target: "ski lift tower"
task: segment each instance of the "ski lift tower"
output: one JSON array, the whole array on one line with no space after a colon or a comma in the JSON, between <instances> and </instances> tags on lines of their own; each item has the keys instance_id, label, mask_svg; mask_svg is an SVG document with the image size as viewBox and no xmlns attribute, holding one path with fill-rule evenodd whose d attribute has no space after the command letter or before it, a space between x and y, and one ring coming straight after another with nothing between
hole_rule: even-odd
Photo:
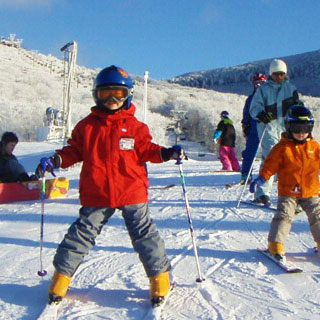
<instances>
[{"instance_id":1,"label":"ski lift tower","mask_svg":"<svg viewBox=\"0 0 320 320\"><path fill-rule=\"evenodd\" d=\"M177 143L181 138L181 134L182 136L183 132L181 125L182 121L187 118L186 117L187 110L171 110L171 115L173 118L175 124L174 129L174 130L176 137L175 141L176 145Z\"/></svg>"},{"instance_id":2,"label":"ski lift tower","mask_svg":"<svg viewBox=\"0 0 320 320\"><path fill-rule=\"evenodd\" d=\"M77 42L73 41L63 46L60 50L64 55L64 73L63 96L63 111L65 127L64 132L65 140L71 137L71 125L72 103L72 97L71 93L73 85L74 79L74 74L76 62L77 54Z\"/></svg>"}]
</instances>

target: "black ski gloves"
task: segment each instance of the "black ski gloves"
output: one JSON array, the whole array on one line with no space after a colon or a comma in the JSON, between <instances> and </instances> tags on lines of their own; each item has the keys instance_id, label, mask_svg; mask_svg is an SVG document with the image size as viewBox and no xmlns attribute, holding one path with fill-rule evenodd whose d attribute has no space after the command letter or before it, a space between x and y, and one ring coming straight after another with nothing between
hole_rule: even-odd
<instances>
[{"instance_id":1,"label":"black ski gloves","mask_svg":"<svg viewBox=\"0 0 320 320\"><path fill-rule=\"evenodd\" d=\"M160 152L161 152L161 157L164 162L169 161L172 156L174 152L175 151L171 148L162 148Z\"/></svg>"},{"instance_id":2,"label":"black ski gloves","mask_svg":"<svg viewBox=\"0 0 320 320\"><path fill-rule=\"evenodd\" d=\"M174 147L168 148L162 148L160 152L161 152L161 157L164 162L171 160L177 160L178 158L182 160L188 160L183 148L180 147L182 146L176 145L172 146Z\"/></svg>"},{"instance_id":3,"label":"black ski gloves","mask_svg":"<svg viewBox=\"0 0 320 320\"><path fill-rule=\"evenodd\" d=\"M263 124L267 124L273 120L271 112L267 112L263 111L261 112L257 115L257 118L260 120L258 121L265 123Z\"/></svg>"}]
</instances>

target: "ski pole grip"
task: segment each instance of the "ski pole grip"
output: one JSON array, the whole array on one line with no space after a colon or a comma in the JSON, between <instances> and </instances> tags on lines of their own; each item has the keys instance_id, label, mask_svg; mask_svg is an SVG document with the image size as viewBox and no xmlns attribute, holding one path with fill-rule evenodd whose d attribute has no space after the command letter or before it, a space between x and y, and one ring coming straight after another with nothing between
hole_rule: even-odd
<instances>
[{"instance_id":1,"label":"ski pole grip","mask_svg":"<svg viewBox=\"0 0 320 320\"><path fill-rule=\"evenodd\" d=\"M43 171L43 175L45 175L45 172L50 170L50 172L55 178L56 176L54 172L54 166L51 159L49 158L44 157L40 159L40 163L42 171Z\"/></svg>"}]
</instances>

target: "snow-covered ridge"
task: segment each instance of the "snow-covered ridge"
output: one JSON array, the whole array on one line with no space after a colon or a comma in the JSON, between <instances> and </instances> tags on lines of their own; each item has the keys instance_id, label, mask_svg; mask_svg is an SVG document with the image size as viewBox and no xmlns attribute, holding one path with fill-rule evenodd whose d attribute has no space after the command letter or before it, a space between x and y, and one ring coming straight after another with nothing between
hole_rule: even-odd
<instances>
[{"instance_id":1,"label":"snow-covered ridge","mask_svg":"<svg viewBox=\"0 0 320 320\"><path fill-rule=\"evenodd\" d=\"M178 83L182 85L194 87L212 89L223 92L231 92L239 94L249 94L252 90L252 86L250 80L255 72L262 72L268 75L268 70L271 59L264 59L232 67L222 68L217 69L192 72L181 75L169 80L172 83ZM300 92L305 95L320 96L320 50L284 57L278 57L284 60L288 64L289 76L291 80L297 87Z\"/></svg>"},{"instance_id":2,"label":"snow-covered ridge","mask_svg":"<svg viewBox=\"0 0 320 320\"><path fill-rule=\"evenodd\" d=\"M47 56L37 52L20 48L16 48L0 45L0 133L6 130L16 131L20 139L26 141L36 141L36 128L43 126L46 108L50 106L61 110L63 101L63 76L64 64L62 60L51 55ZM172 141L169 129L175 125L175 121L172 117L172 111L186 111L186 118L183 122L183 133L189 141L200 142L205 150L215 151L212 141L212 134L220 118L220 111L228 110L237 130L237 151L239 156L243 149L244 141L241 131L241 125L242 111L246 96L237 94L219 92L212 90L197 88L187 87L165 81L152 80L152 73L149 79L147 105L148 103L147 122L155 142L166 145L170 145ZM74 125L89 113L93 102L91 94L92 81L99 70L86 68L82 66L76 66L76 83L73 89L73 105L72 124ZM135 81L133 101L137 108L136 116L143 121L143 75L131 75ZM319 108L320 98L304 96L303 99L314 112L316 120L318 116L315 111ZM315 135L320 137L319 126L315 126ZM232 91L231 84L228 91Z\"/></svg>"}]
</instances>

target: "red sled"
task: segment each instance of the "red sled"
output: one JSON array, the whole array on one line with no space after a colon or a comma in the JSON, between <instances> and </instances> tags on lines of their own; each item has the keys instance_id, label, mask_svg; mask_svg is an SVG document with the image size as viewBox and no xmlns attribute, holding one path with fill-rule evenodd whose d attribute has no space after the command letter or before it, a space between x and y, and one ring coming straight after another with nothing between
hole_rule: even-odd
<instances>
[{"instance_id":1,"label":"red sled","mask_svg":"<svg viewBox=\"0 0 320 320\"><path fill-rule=\"evenodd\" d=\"M21 201L39 200L41 191L41 181L27 181L29 182L15 183L0 183L0 204ZM68 179L64 178L58 178L46 180L46 198L52 199L66 196L69 187L69 183Z\"/></svg>"}]
</instances>

